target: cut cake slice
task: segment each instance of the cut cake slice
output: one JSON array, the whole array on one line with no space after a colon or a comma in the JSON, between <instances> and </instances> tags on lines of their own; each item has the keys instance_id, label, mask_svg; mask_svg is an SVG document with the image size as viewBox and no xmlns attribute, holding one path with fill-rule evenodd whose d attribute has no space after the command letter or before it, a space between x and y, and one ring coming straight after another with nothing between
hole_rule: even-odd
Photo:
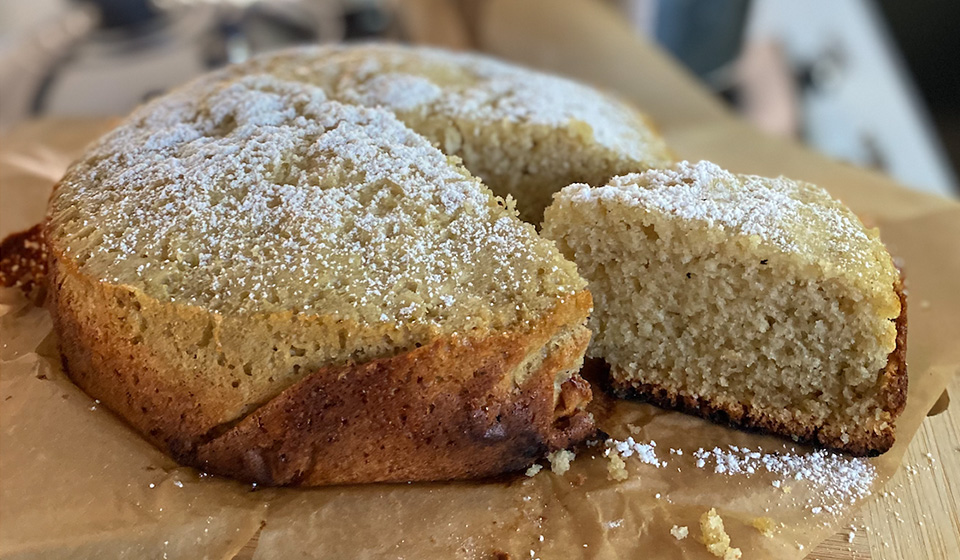
<instances>
[{"instance_id":1,"label":"cut cake slice","mask_svg":"<svg viewBox=\"0 0 960 560\"><path fill-rule=\"evenodd\" d=\"M739 426L759 429L859 455L883 453L894 443L894 421L905 404L907 380L905 362L906 306L899 274L875 230L867 229L850 210L815 185L785 179L732 174L709 162L681 162L672 168L616 177L599 189L576 183L562 190L545 213L544 236L554 239L587 279L596 305L590 323L594 336L587 354L609 363L614 391Z\"/></svg>"}]
</instances>

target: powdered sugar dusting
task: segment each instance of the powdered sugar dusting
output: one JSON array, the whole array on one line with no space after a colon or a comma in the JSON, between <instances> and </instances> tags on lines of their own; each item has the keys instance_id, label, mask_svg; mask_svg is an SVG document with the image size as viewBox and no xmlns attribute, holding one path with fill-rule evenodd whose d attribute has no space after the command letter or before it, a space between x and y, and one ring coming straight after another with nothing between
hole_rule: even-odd
<instances>
[{"instance_id":1,"label":"powdered sugar dusting","mask_svg":"<svg viewBox=\"0 0 960 560\"><path fill-rule=\"evenodd\" d=\"M877 264L878 256L886 253L876 235L870 235L853 213L819 187L783 178L765 178L749 175L735 175L706 160L694 163L685 161L665 169L654 169L613 178L608 185L595 188L580 184L567 187L560 196L573 202L605 201L638 206L672 215L685 220L704 222L710 227L718 227L736 235L754 236L782 251L806 256L826 267L834 266L842 270L855 269L859 274L874 276L882 275L892 283L892 265L882 266Z\"/></svg>"},{"instance_id":2,"label":"powdered sugar dusting","mask_svg":"<svg viewBox=\"0 0 960 560\"><path fill-rule=\"evenodd\" d=\"M469 53L456 53L433 48L370 44L362 46L333 46L301 50L289 57L281 56L250 61L253 67L289 74L324 87L330 97L352 103L383 107L400 113L435 114L447 119L461 119L483 123L513 122L557 128L568 127L584 133L599 144L620 154L638 158L665 153L665 147L633 110L616 100L593 89L566 79L501 62L485 56Z\"/></svg>"},{"instance_id":3,"label":"powdered sugar dusting","mask_svg":"<svg viewBox=\"0 0 960 560\"><path fill-rule=\"evenodd\" d=\"M386 72L371 76L365 83L359 84L349 91L348 97L354 101L367 106L383 106L396 111L411 111L417 108L437 101L442 98L444 92L441 88L424 77L395 72Z\"/></svg>"},{"instance_id":4,"label":"powdered sugar dusting","mask_svg":"<svg viewBox=\"0 0 960 560\"><path fill-rule=\"evenodd\" d=\"M645 443L635 441L633 437L629 437L625 440L607 439L605 445L604 456L609 457L615 454L621 459L629 458L634 456L642 463L656 467L665 467L668 462L659 460L656 453L656 442L652 441Z\"/></svg>"},{"instance_id":5,"label":"powdered sugar dusting","mask_svg":"<svg viewBox=\"0 0 960 560\"><path fill-rule=\"evenodd\" d=\"M557 257L556 251L487 190L422 137L409 130L389 112L331 101L321 88L268 75L236 76L232 70L199 80L138 110L120 127L100 140L66 175L51 204L51 219L69 252L87 272L103 280L135 286L160 299L203 305L218 311L253 311L287 309L310 313L323 310L362 322L379 323L385 315L398 322L440 323L460 304L487 310L487 320L497 307L504 321L517 320L527 307L502 305L539 286L542 307L582 286L571 266L555 266L544 259ZM464 288L452 291L443 287L452 281Z\"/></svg>"},{"instance_id":6,"label":"powdered sugar dusting","mask_svg":"<svg viewBox=\"0 0 960 560\"><path fill-rule=\"evenodd\" d=\"M684 468L692 462L694 467L726 476L778 476L772 482L773 487L788 492L792 484L809 484L818 500L810 499L807 505L810 512L815 515L820 513L839 514L847 507L869 495L877 476L876 469L867 459L849 457L824 450L817 450L805 453L787 452L766 452L761 448L753 449L731 445L722 449L718 447L709 450L700 448L691 454L685 454L679 449L671 449L666 458L660 458L656 453L656 441L642 442L629 437L624 440L609 438L604 443L603 456L610 460L608 471L611 479L620 481L628 479L627 462L634 461L657 468Z\"/></svg>"},{"instance_id":7,"label":"powdered sugar dusting","mask_svg":"<svg viewBox=\"0 0 960 560\"><path fill-rule=\"evenodd\" d=\"M823 500L821 504L811 504L810 513L817 514L823 512L840 513L845 505L854 503L870 494L870 489L876 477L875 467L867 460L842 456L822 449L803 454L789 453L766 453L759 449L754 450L730 445L727 449L715 448L711 450L699 449L693 454L700 468L712 468L715 473L731 476L738 475L752 475L758 473L772 473L783 478L774 481L774 487L783 488L792 483L806 483L814 486Z\"/></svg>"}]
</instances>

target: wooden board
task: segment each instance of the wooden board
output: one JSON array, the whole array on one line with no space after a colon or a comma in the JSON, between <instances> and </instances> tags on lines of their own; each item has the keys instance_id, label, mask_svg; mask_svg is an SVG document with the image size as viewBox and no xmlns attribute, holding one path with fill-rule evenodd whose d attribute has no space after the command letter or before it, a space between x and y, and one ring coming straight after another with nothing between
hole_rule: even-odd
<instances>
[{"instance_id":1,"label":"wooden board","mask_svg":"<svg viewBox=\"0 0 960 560\"><path fill-rule=\"evenodd\" d=\"M825 541L808 556L808 560L914 560L918 559L943 560L960 558L960 376L956 376L948 389L948 394L955 396L946 409L926 420L909 447L901 469L885 487L883 492L869 500L852 524L856 529L852 542L848 542L850 531L844 531Z\"/></svg>"},{"instance_id":2,"label":"wooden board","mask_svg":"<svg viewBox=\"0 0 960 560\"><path fill-rule=\"evenodd\" d=\"M807 560L951 560L960 558L960 435L960 397L952 400L946 409L927 419L909 447L902 468L886 486L884 493L872 498L849 527L823 542L807 556ZM258 540L253 539L236 555L235 560L252 560ZM960 376L956 376L948 390L950 394L960 396Z\"/></svg>"},{"instance_id":3,"label":"wooden board","mask_svg":"<svg viewBox=\"0 0 960 560\"><path fill-rule=\"evenodd\" d=\"M923 557L933 560L960 559L960 371L947 392L957 396L951 403L945 393L940 405L946 407L927 419L908 449L902 468L886 486L884 492L870 500L847 528L822 543L807 556L811 560L912 560ZM462 0L439 3L435 0L413 0L398 4L406 25L407 39L415 43L427 43L454 49L475 48L482 50L483 20L479 15L489 0ZM585 18L607 18L605 7L598 5L591 8L588 2L572 2L552 10L550 17ZM238 560L253 558L255 539L237 555ZM590 69L583 68L585 77L589 78Z\"/></svg>"}]
</instances>

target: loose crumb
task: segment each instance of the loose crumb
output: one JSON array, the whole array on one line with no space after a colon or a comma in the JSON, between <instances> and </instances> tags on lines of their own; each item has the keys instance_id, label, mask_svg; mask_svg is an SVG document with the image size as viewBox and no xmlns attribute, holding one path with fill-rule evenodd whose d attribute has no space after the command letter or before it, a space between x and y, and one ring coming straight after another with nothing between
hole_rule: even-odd
<instances>
[{"instance_id":1,"label":"loose crumb","mask_svg":"<svg viewBox=\"0 0 960 560\"><path fill-rule=\"evenodd\" d=\"M626 469L626 464L620 456L616 454L611 454L608 456L609 462L607 466L608 478L615 481L622 481L627 479L629 475Z\"/></svg>"},{"instance_id":2,"label":"loose crumb","mask_svg":"<svg viewBox=\"0 0 960 560\"><path fill-rule=\"evenodd\" d=\"M702 534L702 542L710 553L724 560L736 560L740 558L742 554L740 548L730 547L730 538L724 528L722 519L714 507L700 516L700 526Z\"/></svg>"},{"instance_id":3,"label":"loose crumb","mask_svg":"<svg viewBox=\"0 0 960 560\"><path fill-rule=\"evenodd\" d=\"M671 535L678 540L684 540L688 535L689 531L687 526L680 526L674 525L670 531Z\"/></svg>"},{"instance_id":4,"label":"loose crumb","mask_svg":"<svg viewBox=\"0 0 960 560\"><path fill-rule=\"evenodd\" d=\"M558 475L562 475L569 471L571 462L575 459L575 453L568 450L559 450L548 455L547 458L549 461L553 472Z\"/></svg>"},{"instance_id":5,"label":"loose crumb","mask_svg":"<svg viewBox=\"0 0 960 560\"><path fill-rule=\"evenodd\" d=\"M778 525L771 517L757 517L752 520L752 524L764 537L773 537L774 532Z\"/></svg>"},{"instance_id":6,"label":"loose crumb","mask_svg":"<svg viewBox=\"0 0 960 560\"><path fill-rule=\"evenodd\" d=\"M535 463L528 468L525 474L529 477L532 477L539 473L543 469L542 465Z\"/></svg>"}]
</instances>

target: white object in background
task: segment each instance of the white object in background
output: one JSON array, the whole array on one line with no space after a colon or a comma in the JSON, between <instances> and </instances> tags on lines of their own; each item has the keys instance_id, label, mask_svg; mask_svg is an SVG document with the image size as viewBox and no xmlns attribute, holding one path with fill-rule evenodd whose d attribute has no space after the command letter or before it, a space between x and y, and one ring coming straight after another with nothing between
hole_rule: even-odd
<instances>
[{"instance_id":1,"label":"white object in background","mask_svg":"<svg viewBox=\"0 0 960 560\"><path fill-rule=\"evenodd\" d=\"M803 128L806 141L831 156L861 165L876 165L903 183L923 191L952 196L958 193L957 182L925 109L876 9L866 0L807 0L800 2L781 0L755 0L747 27L748 41L778 41L795 68L809 67L815 87L802 95Z\"/></svg>"},{"instance_id":2,"label":"white object in background","mask_svg":"<svg viewBox=\"0 0 960 560\"><path fill-rule=\"evenodd\" d=\"M83 42L77 46L68 63L52 68L51 80L43 98L41 107L43 114L68 117L124 115L144 101L192 78L206 71L208 67L204 57L204 42L208 40L208 33L216 26L216 10L203 7L169 15L169 25L152 28L136 40L131 40L125 33L111 30L100 33L107 37L97 41ZM147 33L157 35L151 40Z\"/></svg>"}]
</instances>

